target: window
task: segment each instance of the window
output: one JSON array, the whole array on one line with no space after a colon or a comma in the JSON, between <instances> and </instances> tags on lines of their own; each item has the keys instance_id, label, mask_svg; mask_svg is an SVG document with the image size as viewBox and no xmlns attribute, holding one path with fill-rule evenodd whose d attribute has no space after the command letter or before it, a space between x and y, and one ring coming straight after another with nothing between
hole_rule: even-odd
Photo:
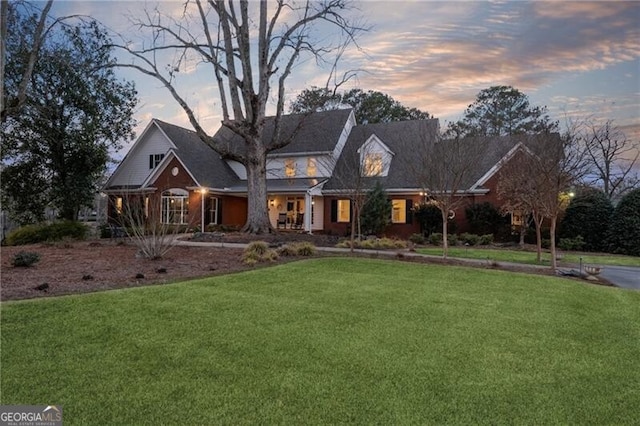
<instances>
[{"instance_id":1,"label":"window","mask_svg":"<svg viewBox=\"0 0 640 426\"><path fill-rule=\"evenodd\" d=\"M150 154L149 157L149 169L153 169L158 166L164 157L164 154Z\"/></svg>"},{"instance_id":2,"label":"window","mask_svg":"<svg viewBox=\"0 0 640 426\"><path fill-rule=\"evenodd\" d=\"M316 176L317 172L316 158L308 158L307 161L307 176L312 177Z\"/></svg>"},{"instance_id":3,"label":"window","mask_svg":"<svg viewBox=\"0 0 640 426\"><path fill-rule=\"evenodd\" d=\"M521 226L522 224L522 212L519 210L514 210L511 214L511 225L514 226Z\"/></svg>"},{"instance_id":4,"label":"window","mask_svg":"<svg viewBox=\"0 0 640 426\"><path fill-rule=\"evenodd\" d=\"M346 199L337 200L337 222L350 222L350 200Z\"/></svg>"},{"instance_id":5,"label":"window","mask_svg":"<svg viewBox=\"0 0 640 426\"><path fill-rule=\"evenodd\" d=\"M382 153L367 153L364 158L363 171L363 176L378 176L382 174L383 170L383 162Z\"/></svg>"},{"instance_id":6,"label":"window","mask_svg":"<svg viewBox=\"0 0 640 426\"><path fill-rule=\"evenodd\" d=\"M118 214L122 214L123 210L123 198L121 197L117 197L115 201L115 205L116 213Z\"/></svg>"},{"instance_id":7,"label":"window","mask_svg":"<svg viewBox=\"0 0 640 426\"><path fill-rule=\"evenodd\" d=\"M392 200L392 223L407 223L406 210L407 212L407 200L401 199Z\"/></svg>"},{"instance_id":8,"label":"window","mask_svg":"<svg viewBox=\"0 0 640 426\"><path fill-rule=\"evenodd\" d=\"M182 189L170 189L162 193L162 223L169 224L188 224L188 206L189 200L187 191Z\"/></svg>"},{"instance_id":9,"label":"window","mask_svg":"<svg viewBox=\"0 0 640 426\"><path fill-rule=\"evenodd\" d=\"M296 165L295 160L291 159L287 159L286 161L285 159L285 176L288 177L295 177L296 173Z\"/></svg>"},{"instance_id":10,"label":"window","mask_svg":"<svg viewBox=\"0 0 640 426\"><path fill-rule=\"evenodd\" d=\"M209 223L212 224L217 224L218 214L218 198L216 197L211 197L210 196L208 205L209 219Z\"/></svg>"}]
</instances>

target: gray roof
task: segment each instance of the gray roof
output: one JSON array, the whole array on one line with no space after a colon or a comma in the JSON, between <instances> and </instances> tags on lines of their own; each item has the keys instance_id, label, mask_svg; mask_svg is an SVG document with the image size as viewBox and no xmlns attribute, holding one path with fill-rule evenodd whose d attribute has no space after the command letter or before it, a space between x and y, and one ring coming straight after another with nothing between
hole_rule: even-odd
<instances>
[{"instance_id":1,"label":"gray roof","mask_svg":"<svg viewBox=\"0 0 640 426\"><path fill-rule=\"evenodd\" d=\"M323 190L339 191L345 189L358 172L359 155L356 151L374 134L394 153L387 176L363 178L362 183L363 188L370 188L378 181L388 190L417 189L422 187L422 183L414 170L429 167L429 159L416 150L430 149L438 139L438 119L428 119L362 125L354 127L335 169L333 177L324 185ZM526 136L509 136L503 137L469 138L462 140L461 144L469 144L469 150L461 150L477 157L459 189L468 190L493 167L515 146L521 141L528 145L531 138Z\"/></svg>"},{"instance_id":2,"label":"gray roof","mask_svg":"<svg viewBox=\"0 0 640 426\"><path fill-rule=\"evenodd\" d=\"M219 188L229 187L236 184L239 180L237 176L219 154L197 136L196 132L171 124L156 119L155 120L162 130L177 147L176 154L182 161L189 170L200 185L208 187Z\"/></svg>"},{"instance_id":3,"label":"gray roof","mask_svg":"<svg viewBox=\"0 0 640 426\"><path fill-rule=\"evenodd\" d=\"M289 154L313 152L325 152L333 150L340 136L351 113L351 108L302 114L283 115L281 119L281 127L280 140L291 140L289 144L270 153L272 154ZM229 147L234 152L241 152L244 148L244 139L223 125L213 137L217 143L222 143ZM267 117L263 137L263 143L268 144L272 141L275 124L275 117Z\"/></svg>"}]
</instances>

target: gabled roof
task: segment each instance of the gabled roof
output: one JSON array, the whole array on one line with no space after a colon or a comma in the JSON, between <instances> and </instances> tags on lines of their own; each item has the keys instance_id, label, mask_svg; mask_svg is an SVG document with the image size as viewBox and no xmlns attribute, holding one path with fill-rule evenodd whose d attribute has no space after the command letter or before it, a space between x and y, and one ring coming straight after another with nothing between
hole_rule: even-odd
<instances>
[{"instance_id":1,"label":"gabled roof","mask_svg":"<svg viewBox=\"0 0 640 426\"><path fill-rule=\"evenodd\" d=\"M396 191L421 189L421 181L410 171L420 167L429 167L428 160L423 165L414 162L424 160L424 156L415 154L415 149L411 149L413 142L416 147L435 143L438 139L438 122L435 118L428 120L418 120L362 125L354 127L335 169L334 175L325 185L323 189L327 191L339 192L345 188L358 171L354 165L359 157L357 150L374 134L394 153L388 175L363 178L364 187L369 188L379 181L387 190ZM499 170L499 165L508 153L520 144L524 147L530 147L535 141L536 136L519 135L515 136L466 138L461 143L473 144L481 151L473 150L477 157L461 185L461 190L483 190L482 185L495 173Z\"/></svg>"},{"instance_id":2,"label":"gabled roof","mask_svg":"<svg viewBox=\"0 0 640 426\"><path fill-rule=\"evenodd\" d=\"M206 187L212 187L219 188L230 187L238 182L238 176L232 171L227 162L222 159L219 154L197 136L196 132L171 124L158 120L154 120L176 147L174 153L187 168L192 175L198 185Z\"/></svg>"},{"instance_id":3,"label":"gabled roof","mask_svg":"<svg viewBox=\"0 0 640 426\"><path fill-rule=\"evenodd\" d=\"M390 167L387 177L365 177L363 181L367 187L373 187L376 181L380 181L385 188L409 188L414 189L420 187L419 182L403 165L410 161L415 161L416 157L409 148L413 142L423 137L431 138L435 142L435 137L438 133L438 119L429 119L358 125L353 128L340 157L337 162L333 177L324 186L323 190L342 190L358 172L356 165L360 158L358 151L374 134L393 154Z\"/></svg>"},{"instance_id":4,"label":"gabled roof","mask_svg":"<svg viewBox=\"0 0 640 426\"><path fill-rule=\"evenodd\" d=\"M292 140L288 145L273 151L268 155L302 155L313 152L329 152L333 150L352 113L352 109L343 109L302 114L282 115L280 140ZM214 136L214 140L221 142L230 147L235 152L241 152L245 145L243 139L223 125ZM270 143L273 137L275 122L275 117L267 117L263 137L263 143Z\"/></svg>"}]
</instances>

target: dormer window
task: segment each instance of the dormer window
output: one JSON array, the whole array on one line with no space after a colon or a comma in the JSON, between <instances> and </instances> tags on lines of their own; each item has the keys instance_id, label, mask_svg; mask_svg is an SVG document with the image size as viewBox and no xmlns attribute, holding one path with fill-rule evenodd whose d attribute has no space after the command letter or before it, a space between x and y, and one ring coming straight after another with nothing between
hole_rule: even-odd
<instances>
[{"instance_id":1,"label":"dormer window","mask_svg":"<svg viewBox=\"0 0 640 426\"><path fill-rule=\"evenodd\" d=\"M309 177L313 177L317 175L317 170L316 159L314 158L308 158L307 161L307 176Z\"/></svg>"},{"instance_id":2,"label":"dormer window","mask_svg":"<svg viewBox=\"0 0 640 426\"><path fill-rule=\"evenodd\" d=\"M285 160L285 176L288 177L295 177L296 173L296 164L294 159L289 159Z\"/></svg>"},{"instance_id":3,"label":"dormer window","mask_svg":"<svg viewBox=\"0 0 640 426\"><path fill-rule=\"evenodd\" d=\"M368 177L375 176L380 176L383 171L383 160L382 153L366 153L364 158L363 171L363 175Z\"/></svg>"},{"instance_id":4,"label":"dormer window","mask_svg":"<svg viewBox=\"0 0 640 426\"><path fill-rule=\"evenodd\" d=\"M360 157L361 175L365 177L386 176L388 175L392 158L395 154L375 135L371 135L367 140L357 151Z\"/></svg>"},{"instance_id":5,"label":"dormer window","mask_svg":"<svg viewBox=\"0 0 640 426\"><path fill-rule=\"evenodd\" d=\"M163 159L165 154L150 154L149 157L149 169L153 169L158 166Z\"/></svg>"}]
</instances>

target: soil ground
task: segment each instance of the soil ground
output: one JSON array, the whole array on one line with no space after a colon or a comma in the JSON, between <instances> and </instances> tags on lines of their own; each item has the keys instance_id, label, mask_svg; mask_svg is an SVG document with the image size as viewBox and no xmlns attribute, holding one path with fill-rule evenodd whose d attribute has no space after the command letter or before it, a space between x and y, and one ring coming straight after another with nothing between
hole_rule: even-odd
<instances>
[{"instance_id":1,"label":"soil ground","mask_svg":"<svg viewBox=\"0 0 640 426\"><path fill-rule=\"evenodd\" d=\"M14 300L142 286L162 284L189 279L225 274L292 261L296 258L282 257L274 262L264 263L253 266L246 265L241 259L243 249L210 247L174 246L163 258L155 260L146 259L136 255L138 250L134 244L125 240L97 240L9 247L1 247L0 300ZM273 246L301 240L311 241L317 246L334 246L338 240L335 236L310 235L294 233L277 233L257 237L245 234L232 233L228 234L205 234L194 241L237 242L246 243L258 239L266 241ZM15 254L21 251L34 252L40 254L40 261L29 267L14 267L12 263ZM400 260L444 263L436 259L411 258L398 253L395 258ZM550 275L549 269L534 269L523 266L512 270ZM446 264L456 264L456 260L447 260Z\"/></svg>"}]
</instances>

